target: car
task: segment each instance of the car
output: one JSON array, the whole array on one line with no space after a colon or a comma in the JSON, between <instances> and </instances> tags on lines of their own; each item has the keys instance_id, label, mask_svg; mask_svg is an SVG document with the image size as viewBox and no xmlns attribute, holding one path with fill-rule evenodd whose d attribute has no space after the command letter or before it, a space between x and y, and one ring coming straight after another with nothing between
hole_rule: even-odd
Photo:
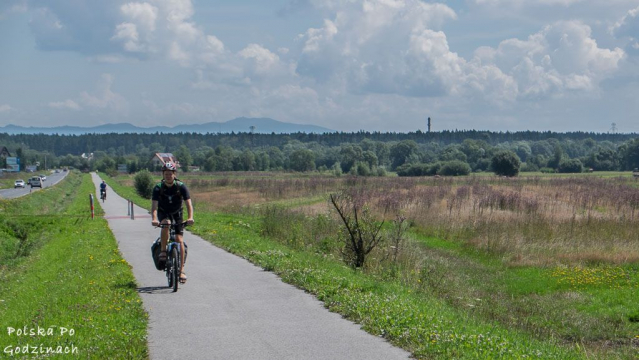
<instances>
[{"instance_id":1,"label":"car","mask_svg":"<svg viewBox=\"0 0 639 360\"><path fill-rule=\"evenodd\" d=\"M46 181L46 176L42 174L40 175L39 176L42 181Z\"/></svg>"},{"instance_id":2,"label":"car","mask_svg":"<svg viewBox=\"0 0 639 360\"><path fill-rule=\"evenodd\" d=\"M33 187L38 187L42 188L42 181L40 177L36 176L35 176L30 179L30 185L33 189Z\"/></svg>"},{"instance_id":3,"label":"car","mask_svg":"<svg viewBox=\"0 0 639 360\"><path fill-rule=\"evenodd\" d=\"M23 188L25 187L25 183L24 180L20 179L19 179L17 180L16 180L14 184L14 188L19 188L17 187Z\"/></svg>"}]
</instances>

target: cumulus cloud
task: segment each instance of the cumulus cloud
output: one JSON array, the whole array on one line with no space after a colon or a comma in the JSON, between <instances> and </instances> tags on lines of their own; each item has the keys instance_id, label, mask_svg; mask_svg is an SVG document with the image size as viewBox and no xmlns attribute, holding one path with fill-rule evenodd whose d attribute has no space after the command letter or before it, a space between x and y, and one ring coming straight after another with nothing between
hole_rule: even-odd
<instances>
[{"instance_id":1,"label":"cumulus cloud","mask_svg":"<svg viewBox=\"0 0 639 360\"><path fill-rule=\"evenodd\" d=\"M631 9L620 19L613 25L610 28L610 33L615 36L621 38L626 38L629 40L629 44L630 48L635 50L639 49L639 39L637 38L639 35L639 7Z\"/></svg>"},{"instance_id":2,"label":"cumulus cloud","mask_svg":"<svg viewBox=\"0 0 639 360\"><path fill-rule=\"evenodd\" d=\"M483 47L477 50L474 55L483 63L492 64L500 69L504 73L513 77L517 81L519 97L524 98L535 98L557 95L564 91L587 91L595 89L601 81L619 69L620 63L626 53L620 48L610 49L600 48L592 37L590 27L578 21L562 21L546 27L539 32L529 36L527 40L509 39L501 42L496 49Z\"/></svg>"},{"instance_id":3,"label":"cumulus cloud","mask_svg":"<svg viewBox=\"0 0 639 360\"><path fill-rule=\"evenodd\" d=\"M11 106L7 104L1 104L0 107L0 113L7 112L13 110Z\"/></svg>"},{"instance_id":4,"label":"cumulus cloud","mask_svg":"<svg viewBox=\"0 0 639 360\"><path fill-rule=\"evenodd\" d=\"M128 102L124 97L112 91L111 87L113 83L113 77L109 74L103 74L96 87L95 91L91 93L86 92L82 92L80 96L80 101L84 106L99 108L108 108L117 111L126 111L128 107Z\"/></svg>"},{"instance_id":5,"label":"cumulus cloud","mask_svg":"<svg viewBox=\"0 0 639 360\"><path fill-rule=\"evenodd\" d=\"M119 16L118 8L125 0L102 1L80 0L71 2L64 0L28 0L28 4L32 18L29 24L33 33L38 47L43 50L60 50L75 51L89 55L113 52L115 48L110 39L113 34L113 26Z\"/></svg>"},{"instance_id":6,"label":"cumulus cloud","mask_svg":"<svg viewBox=\"0 0 639 360\"><path fill-rule=\"evenodd\" d=\"M555 5L564 6L569 6L576 3L584 2L586 0L538 0L534 1L520 0L475 0L475 3L482 5L499 6L513 6L517 7L524 6L540 6L538 5L551 6Z\"/></svg>"},{"instance_id":7,"label":"cumulus cloud","mask_svg":"<svg viewBox=\"0 0 639 360\"><path fill-rule=\"evenodd\" d=\"M111 87L113 83L113 76L109 74L103 74L97 83L94 91L89 92L85 91L80 93L79 97L62 101L53 101L48 103L49 108L77 110L96 108L94 109L106 109L121 113L128 111L128 101L122 96L112 91Z\"/></svg>"},{"instance_id":8,"label":"cumulus cloud","mask_svg":"<svg viewBox=\"0 0 639 360\"><path fill-rule=\"evenodd\" d=\"M0 21L14 13L20 13L28 11L27 0L4 0L0 5Z\"/></svg>"},{"instance_id":9,"label":"cumulus cloud","mask_svg":"<svg viewBox=\"0 0 639 360\"><path fill-rule=\"evenodd\" d=\"M63 109L80 110L81 108L76 102L70 99L67 100L58 102L49 102L48 106L52 108Z\"/></svg>"},{"instance_id":10,"label":"cumulus cloud","mask_svg":"<svg viewBox=\"0 0 639 360\"><path fill-rule=\"evenodd\" d=\"M338 9L334 20L326 19L322 28L312 28L299 37L302 42L301 56L296 69L298 74L322 82L331 81L345 83L345 88L354 93L374 93L421 97L457 95L480 95L490 99L508 99L513 92L514 81L494 65L484 65L480 62L469 62L451 50L445 33L439 29L445 21L456 19L456 13L444 4L428 4L415 0L370 0L363 2L331 2L320 5Z\"/></svg>"},{"instance_id":11,"label":"cumulus cloud","mask_svg":"<svg viewBox=\"0 0 639 360\"><path fill-rule=\"evenodd\" d=\"M248 61L250 68L257 74L265 75L276 66L277 66L280 60L278 56L262 46L255 44L250 44L238 53L240 57Z\"/></svg>"}]
</instances>

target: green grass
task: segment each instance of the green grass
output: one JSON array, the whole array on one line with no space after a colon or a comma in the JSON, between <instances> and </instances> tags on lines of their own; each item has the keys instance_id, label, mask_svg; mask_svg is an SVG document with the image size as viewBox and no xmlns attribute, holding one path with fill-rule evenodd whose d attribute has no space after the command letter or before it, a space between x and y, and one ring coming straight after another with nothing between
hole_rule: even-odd
<instances>
[{"instance_id":1,"label":"green grass","mask_svg":"<svg viewBox=\"0 0 639 360\"><path fill-rule=\"evenodd\" d=\"M143 198L138 194L133 186L124 186L119 183L116 179L110 177L105 174L100 174L101 178L106 182L108 186L120 196L124 198L132 201L136 204L142 207L150 210L151 206L151 200Z\"/></svg>"},{"instance_id":2,"label":"green grass","mask_svg":"<svg viewBox=\"0 0 639 360\"><path fill-rule=\"evenodd\" d=\"M28 238L34 238L35 244L29 254L13 258L8 264L3 263L0 287L0 315L2 330L0 334L0 349L6 357L11 349L33 346L39 347L74 351L82 358L94 358L139 359L147 358L146 333L147 316L143 309L129 265L120 256L116 242L105 220L98 218L90 220L88 195L96 192L89 175L70 174L68 178L60 184L20 199L1 203L3 210L10 209L19 215L7 220L30 230L33 221L38 222L39 228L33 229ZM36 336L17 336L17 331L8 335L9 328L22 329L35 332ZM36 335L39 328L45 335ZM69 358L59 355L52 358Z\"/></svg>"}]
</instances>

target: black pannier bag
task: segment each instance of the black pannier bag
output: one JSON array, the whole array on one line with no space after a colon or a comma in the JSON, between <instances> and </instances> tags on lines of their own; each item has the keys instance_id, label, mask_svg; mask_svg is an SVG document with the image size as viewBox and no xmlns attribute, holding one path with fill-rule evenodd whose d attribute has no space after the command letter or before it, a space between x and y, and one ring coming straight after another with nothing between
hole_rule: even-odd
<instances>
[{"instance_id":1,"label":"black pannier bag","mask_svg":"<svg viewBox=\"0 0 639 360\"><path fill-rule=\"evenodd\" d=\"M161 241L159 237L158 237L156 241L154 241L151 247L152 256L154 263L155 266L157 270L164 270L164 264L161 264L159 260L159 256L161 248Z\"/></svg>"},{"instance_id":2,"label":"black pannier bag","mask_svg":"<svg viewBox=\"0 0 639 360\"><path fill-rule=\"evenodd\" d=\"M164 269L164 265L166 264L162 264L159 259L160 249L161 251L161 239L159 236L153 243L151 247L152 259L153 257L154 264L157 270L163 271ZM185 253L184 257L184 261L186 264L188 253L188 246L185 241L184 243Z\"/></svg>"}]
</instances>

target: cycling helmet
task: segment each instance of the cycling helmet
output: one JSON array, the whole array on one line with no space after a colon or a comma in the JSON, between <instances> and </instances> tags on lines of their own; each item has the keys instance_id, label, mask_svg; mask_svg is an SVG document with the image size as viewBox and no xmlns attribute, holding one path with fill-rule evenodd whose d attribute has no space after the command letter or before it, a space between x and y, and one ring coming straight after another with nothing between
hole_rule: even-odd
<instances>
[{"instance_id":1,"label":"cycling helmet","mask_svg":"<svg viewBox=\"0 0 639 360\"><path fill-rule=\"evenodd\" d=\"M169 171L176 171L176 167L174 163L169 161L170 162L166 162L162 167L162 171L168 170Z\"/></svg>"}]
</instances>

